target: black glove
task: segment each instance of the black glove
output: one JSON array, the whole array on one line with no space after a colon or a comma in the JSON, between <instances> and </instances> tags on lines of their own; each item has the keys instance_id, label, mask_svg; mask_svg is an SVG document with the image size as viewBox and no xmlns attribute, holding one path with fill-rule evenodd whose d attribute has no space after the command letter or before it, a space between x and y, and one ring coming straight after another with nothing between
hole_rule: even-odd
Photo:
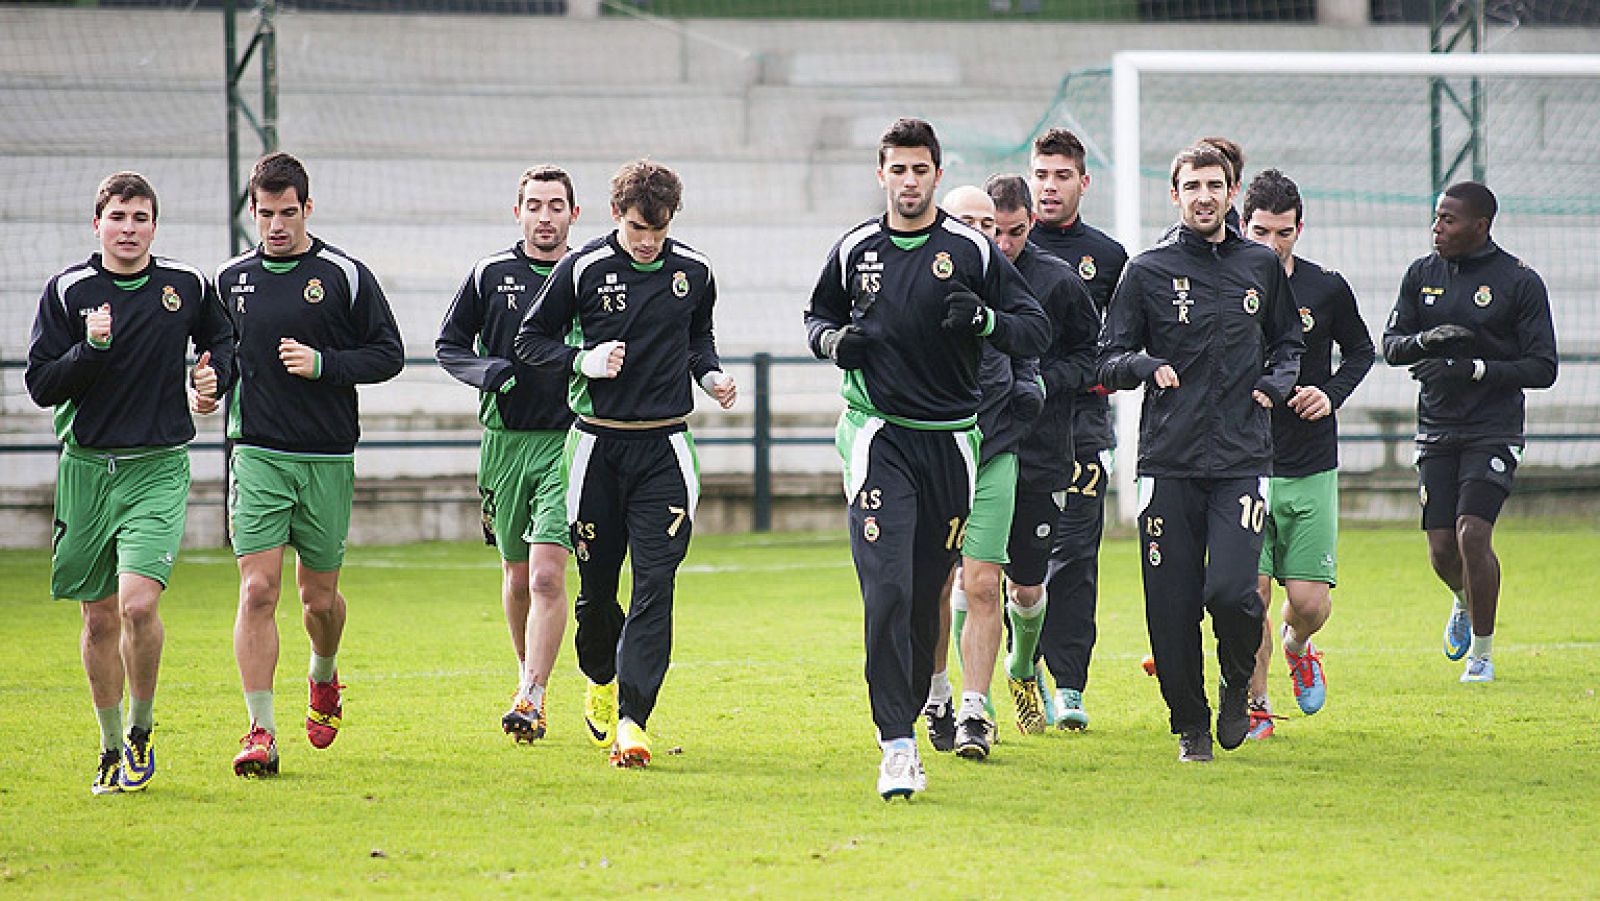
<instances>
[{"instance_id":1,"label":"black glove","mask_svg":"<svg viewBox=\"0 0 1600 901\"><path fill-rule=\"evenodd\" d=\"M941 325L944 329L977 335L981 332L987 320L987 311L979 297L970 291L956 290L946 296L946 313Z\"/></svg>"},{"instance_id":2,"label":"black glove","mask_svg":"<svg viewBox=\"0 0 1600 901\"><path fill-rule=\"evenodd\" d=\"M1030 422L1037 419L1045 406L1045 393L1036 381L1018 380L1013 384L1010 400L1010 410L1013 417L1019 421Z\"/></svg>"},{"instance_id":3,"label":"black glove","mask_svg":"<svg viewBox=\"0 0 1600 901\"><path fill-rule=\"evenodd\" d=\"M1427 385L1439 383L1466 382L1472 380L1475 368L1474 361L1470 359L1426 359L1410 367L1412 378Z\"/></svg>"},{"instance_id":4,"label":"black glove","mask_svg":"<svg viewBox=\"0 0 1600 901\"><path fill-rule=\"evenodd\" d=\"M1144 356L1138 356L1127 364L1130 372L1141 382L1151 381L1156 371L1163 365L1167 365L1167 361L1159 358Z\"/></svg>"},{"instance_id":5,"label":"black glove","mask_svg":"<svg viewBox=\"0 0 1600 901\"><path fill-rule=\"evenodd\" d=\"M1433 350L1438 350L1452 343L1469 341L1475 338L1475 333L1467 327L1455 324L1445 324L1423 331L1417 336L1419 345L1424 349Z\"/></svg>"},{"instance_id":6,"label":"black glove","mask_svg":"<svg viewBox=\"0 0 1600 901\"><path fill-rule=\"evenodd\" d=\"M824 354L840 368L848 370L863 368L868 355L867 350L870 341L858 327L852 324L836 330L824 332L819 342Z\"/></svg>"}]
</instances>

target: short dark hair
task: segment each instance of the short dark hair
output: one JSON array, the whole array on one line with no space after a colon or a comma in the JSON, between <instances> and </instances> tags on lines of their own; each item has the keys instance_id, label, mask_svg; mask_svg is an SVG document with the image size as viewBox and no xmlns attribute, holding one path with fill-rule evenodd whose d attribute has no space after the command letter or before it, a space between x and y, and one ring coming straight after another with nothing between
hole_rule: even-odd
<instances>
[{"instance_id":1,"label":"short dark hair","mask_svg":"<svg viewBox=\"0 0 1600 901\"><path fill-rule=\"evenodd\" d=\"M942 168L942 153L939 141L932 125L923 119L903 117L893 122L880 138L878 153L878 165L882 167L889 147L910 148L928 148L935 168Z\"/></svg>"},{"instance_id":2,"label":"short dark hair","mask_svg":"<svg viewBox=\"0 0 1600 901\"><path fill-rule=\"evenodd\" d=\"M257 192L280 193L291 188L295 189L300 204L304 205L309 199L309 176L303 164L292 155L285 152L274 152L260 158L254 166L248 184L248 195L253 205L255 201Z\"/></svg>"},{"instance_id":3,"label":"short dark hair","mask_svg":"<svg viewBox=\"0 0 1600 901\"><path fill-rule=\"evenodd\" d=\"M611 179L611 203L618 212L635 211L652 227L659 228L666 226L681 207L683 187L681 180L671 169L659 163L646 159L639 159L623 165Z\"/></svg>"},{"instance_id":4,"label":"short dark hair","mask_svg":"<svg viewBox=\"0 0 1600 901\"><path fill-rule=\"evenodd\" d=\"M153 221L158 217L158 201L154 189L145 177L135 171L123 170L112 174L103 179L98 188L94 205L94 215L96 219L100 218L104 208L112 198L127 201L142 197L149 199L151 207L151 217Z\"/></svg>"},{"instance_id":5,"label":"short dark hair","mask_svg":"<svg viewBox=\"0 0 1600 901\"><path fill-rule=\"evenodd\" d=\"M1086 150L1080 139L1072 131L1062 128L1050 128L1033 141L1033 152L1034 156L1051 155L1060 155L1069 158L1077 166L1080 175L1085 172Z\"/></svg>"},{"instance_id":6,"label":"short dark hair","mask_svg":"<svg viewBox=\"0 0 1600 901\"><path fill-rule=\"evenodd\" d=\"M1032 210L1032 199L1027 180L1022 176L1014 174L996 174L990 176L984 184L984 190L994 202L997 210L1009 212Z\"/></svg>"},{"instance_id":7,"label":"short dark hair","mask_svg":"<svg viewBox=\"0 0 1600 901\"><path fill-rule=\"evenodd\" d=\"M1451 185L1444 190L1443 195L1460 200L1468 212L1474 217L1488 220L1491 225L1498 211L1498 205L1494 194L1486 185L1475 181L1463 181Z\"/></svg>"},{"instance_id":8,"label":"short dark hair","mask_svg":"<svg viewBox=\"0 0 1600 901\"><path fill-rule=\"evenodd\" d=\"M1250 183L1245 193L1243 203L1243 221L1248 222L1254 211L1261 210L1273 214L1279 214L1293 210L1295 223L1299 224L1303 215L1303 203L1297 184L1277 169L1266 169L1257 175Z\"/></svg>"},{"instance_id":9,"label":"short dark hair","mask_svg":"<svg viewBox=\"0 0 1600 901\"><path fill-rule=\"evenodd\" d=\"M569 207L575 206L575 193L571 179L566 171L556 166L547 164L531 167L525 170L520 178L518 190L518 206L525 200L525 189L530 181L558 182L564 186Z\"/></svg>"},{"instance_id":10,"label":"short dark hair","mask_svg":"<svg viewBox=\"0 0 1600 901\"><path fill-rule=\"evenodd\" d=\"M1201 142L1184 149L1175 156L1171 165L1171 183L1174 190L1178 187L1178 172L1185 165L1198 169L1216 166L1224 170L1226 183L1231 186L1236 184L1236 176L1232 170L1231 162L1224 152L1208 142Z\"/></svg>"},{"instance_id":11,"label":"short dark hair","mask_svg":"<svg viewBox=\"0 0 1600 901\"><path fill-rule=\"evenodd\" d=\"M1224 137L1216 136L1200 138L1197 143L1209 144L1219 150L1227 159L1232 169L1229 186L1237 186L1242 178L1245 157L1241 146L1232 140Z\"/></svg>"}]
</instances>

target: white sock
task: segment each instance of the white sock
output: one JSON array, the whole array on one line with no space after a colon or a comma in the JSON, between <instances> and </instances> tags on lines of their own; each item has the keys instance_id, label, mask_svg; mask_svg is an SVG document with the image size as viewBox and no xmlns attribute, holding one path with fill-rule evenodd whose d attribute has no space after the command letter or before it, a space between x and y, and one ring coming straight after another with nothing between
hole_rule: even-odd
<instances>
[{"instance_id":1,"label":"white sock","mask_svg":"<svg viewBox=\"0 0 1600 901\"><path fill-rule=\"evenodd\" d=\"M985 696L982 692L968 691L962 691L960 710L957 720L962 720L973 718L982 718L985 714Z\"/></svg>"},{"instance_id":2,"label":"white sock","mask_svg":"<svg viewBox=\"0 0 1600 901\"><path fill-rule=\"evenodd\" d=\"M1480 635L1474 634L1472 638L1469 652L1469 656L1487 658L1491 656L1492 651L1493 635Z\"/></svg>"},{"instance_id":3,"label":"white sock","mask_svg":"<svg viewBox=\"0 0 1600 901\"><path fill-rule=\"evenodd\" d=\"M958 581L952 586L950 601L952 610L966 611L968 608L968 601L966 593Z\"/></svg>"},{"instance_id":4,"label":"white sock","mask_svg":"<svg viewBox=\"0 0 1600 901\"><path fill-rule=\"evenodd\" d=\"M947 702L952 698L953 688L948 676L947 670L943 670L934 673L930 681L930 689L926 704L936 706Z\"/></svg>"},{"instance_id":5,"label":"white sock","mask_svg":"<svg viewBox=\"0 0 1600 901\"><path fill-rule=\"evenodd\" d=\"M530 682L525 682L519 692L519 696L526 699L536 708L541 707L545 694L545 686L534 684Z\"/></svg>"},{"instance_id":6,"label":"white sock","mask_svg":"<svg viewBox=\"0 0 1600 901\"><path fill-rule=\"evenodd\" d=\"M528 683L528 677L526 671L526 664L524 658L517 658L516 665L516 672L519 688L525 687Z\"/></svg>"},{"instance_id":7,"label":"white sock","mask_svg":"<svg viewBox=\"0 0 1600 901\"><path fill-rule=\"evenodd\" d=\"M1285 622L1282 632L1282 646L1290 656L1301 657L1305 652L1307 642L1299 639L1293 628Z\"/></svg>"},{"instance_id":8,"label":"white sock","mask_svg":"<svg viewBox=\"0 0 1600 901\"><path fill-rule=\"evenodd\" d=\"M1465 610L1467 607L1464 590L1452 590L1452 594L1454 598L1454 609L1459 610Z\"/></svg>"},{"instance_id":9,"label":"white sock","mask_svg":"<svg viewBox=\"0 0 1600 901\"><path fill-rule=\"evenodd\" d=\"M879 742L885 754L896 751L904 751L912 753L916 751L915 739L908 737Z\"/></svg>"},{"instance_id":10,"label":"white sock","mask_svg":"<svg viewBox=\"0 0 1600 901\"><path fill-rule=\"evenodd\" d=\"M322 683L330 682L334 679L336 668L336 657L332 656L326 657L319 656L313 649L310 658L309 674L311 681Z\"/></svg>"}]
</instances>

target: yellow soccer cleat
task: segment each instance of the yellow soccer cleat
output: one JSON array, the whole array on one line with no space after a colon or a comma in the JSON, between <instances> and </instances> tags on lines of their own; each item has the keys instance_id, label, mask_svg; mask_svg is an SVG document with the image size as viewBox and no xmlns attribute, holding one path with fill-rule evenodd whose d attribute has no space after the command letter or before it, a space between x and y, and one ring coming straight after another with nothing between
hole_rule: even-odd
<instances>
[{"instance_id":1,"label":"yellow soccer cleat","mask_svg":"<svg viewBox=\"0 0 1600 901\"><path fill-rule=\"evenodd\" d=\"M1016 710L1018 728L1024 734L1042 734L1045 729L1044 703L1036 680L1031 677L1025 679L1009 678L1008 685Z\"/></svg>"},{"instance_id":2,"label":"yellow soccer cleat","mask_svg":"<svg viewBox=\"0 0 1600 901\"><path fill-rule=\"evenodd\" d=\"M612 749L610 759L612 764L620 768L642 768L648 766L651 760L648 737L643 728L634 723L631 719L623 719L617 728L617 739Z\"/></svg>"},{"instance_id":3,"label":"yellow soccer cleat","mask_svg":"<svg viewBox=\"0 0 1600 901\"><path fill-rule=\"evenodd\" d=\"M586 690L584 719L592 742L599 747L607 747L613 744L617 729L617 698L615 681L602 684L588 683Z\"/></svg>"}]
</instances>

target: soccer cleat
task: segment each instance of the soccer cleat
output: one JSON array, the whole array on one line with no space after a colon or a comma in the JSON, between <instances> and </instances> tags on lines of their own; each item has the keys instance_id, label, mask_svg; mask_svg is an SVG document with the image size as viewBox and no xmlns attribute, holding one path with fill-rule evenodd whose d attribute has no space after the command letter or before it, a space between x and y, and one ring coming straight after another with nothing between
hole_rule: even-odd
<instances>
[{"instance_id":1,"label":"soccer cleat","mask_svg":"<svg viewBox=\"0 0 1600 901\"><path fill-rule=\"evenodd\" d=\"M877 784L877 792L886 801L898 797L909 799L916 792L926 790L926 774L915 749L886 749L881 762Z\"/></svg>"},{"instance_id":2,"label":"soccer cleat","mask_svg":"<svg viewBox=\"0 0 1600 901\"><path fill-rule=\"evenodd\" d=\"M610 763L620 768L642 768L648 766L651 760L648 737L644 730L630 719L624 719L616 726L617 737L610 756Z\"/></svg>"},{"instance_id":3,"label":"soccer cleat","mask_svg":"<svg viewBox=\"0 0 1600 901\"><path fill-rule=\"evenodd\" d=\"M990 752L994 727L993 723L982 716L972 716L958 722L956 731L955 752L958 756L973 760L985 760Z\"/></svg>"},{"instance_id":4,"label":"soccer cleat","mask_svg":"<svg viewBox=\"0 0 1600 901\"><path fill-rule=\"evenodd\" d=\"M91 785L91 790L94 795L102 795L120 793L124 791L122 780L122 752L117 749L104 749L98 759L96 775Z\"/></svg>"},{"instance_id":5,"label":"soccer cleat","mask_svg":"<svg viewBox=\"0 0 1600 901\"><path fill-rule=\"evenodd\" d=\"M1274 733L1274 718L1266 704L1252 701L1249 708L1250 725L1246 737L1250 740L1263 740L1271 737Z\"/></svg>"},{"instance_id":6,"label":"soccer cleat","mask_svg":"<svg viewBox=\"0 0 1600 901\"><path fill-rule=\"evenodd\" d=\"M1494 681L1494 670L1491 658L1487 656L1472 656L1467 659L1466 667L1460 679L1464 683L1485 683Z\"/></svg>"},{"instance_id":7,"label":"soccer cleat","mask_svg":"<svg viewBox=\"0 0 1600 901\"><path fill-rule=\"evenodd\" d=\"M1219 685L1220 701L1216 727L1216 741L1225 750L1233 750L1242 744L1250 727L1250 719L1248 713L1248 687L1242 684L1236 689L1232 688L1223 680Z\"/></svg>"},{"instance_id":8,"label":"soccer cleat","mask_svg":"<svg viewBox=\"0 0 1600 901\"><path fill-rule=\"evenodd\" d=\"M955 748L956 728L952 699L948 698L939 703L929 703L923 711L926 722L930 744L936 752L950 752Z\"/></svg>"},{"instance_id":9,"label":"soccer cleat","mask_svg":"<svg viewBox=\"0 0 1600 901\"><path fill-rule=\"evenodd\" d=\"M1046 725L1043 710L1043 701L1040 695L1037 681L1031 677L1026 679L1008 678L1008 685L1016 710L1018 729L1024 734L1042 734Z\"/></svg>"},{"instance_id":10,"label":"soccer cleat","mask_svg":"<svg viewBox=\"0 0 1600 901\"><path fill-rule=\"evenodd\" d=\"M591 740L597 747L610 747L614 742L617 724L617 701L615 680L601 685L589 681L586 689L584 718Z\"/></svg>"},{"instance_id":11,"label":"soccer cleat","mask_svg":"<svg viewBox=\"0 0 1600 901\"><path fill-rule=\"evenodd\" d=\"M250 731L239 741L243 747L233 760L233 768L236 775L247 778L275 775L279 772L279 758L273 733L252 724Z\"/></svg>"},{"instance_id":12,"label":"soccer cleat","mask_svg":"<svg viewBox=\"0 0 1600 901\"><path fill-rule=\"evenodd\" d=\"M511 710L504 714L501 721L503 732L514 737L516 743L530 743L545 737L547 724L542 701L537 707L526 697L519 693Z\"/></svg>"},{"instance_id":13,"label":"soccer cleat","mask_svg":"<svg viewBox=\"0 0 1600 901\"><path fill-rule=\"evenodd\" d=\"M1466 655L1470 647L1471 635L1471 623L1466 607L1457 605L1453 607L1444 629L1443 646L1445 656L1452 661L1461 659Z\"/></svg>"},{"instance_id":14,"label":"soccer cleat","mask_svg":"<svg viewBox=\"0 0 1600 901\"><path fill-rule=\"evenodd\" d=\"M1285 657L1288 663L1294 694L1298 705L1302 712L1308 715L1315 714L1324 706L1326 690L1325 673L1321 662L1323 655L1308 642L1302 654L1297 656L1284 649Z\"/></svg>"},{"instance_id":15,"label":"soccer cleat","mask_svg":"<svg viewBox=\"0 0 1600 901\"><path fill-rule=\"evenodd\" d=\"M1084 731L1088 728L1089 719L1083 705L1081 692L1073 689L1058 689L1055 702L1056 709L1056 724L1058 729Z\"/></svg>"},{"instance_id":16,"label":"soccer cleat","mask_svg":"<svg viewBox=\"0 0 1600 901\"><path fill-rule=\"evenodd\" d=\"M1180 762L1213 762L1212 737L1208 731L1194 731L1180 734L1180 746L1178 758Z\"/></svg>"},{"instance_id":17,"label":"soccer cleat","mask_svg":"<svg viewBox=\"0 0 1600 901\"><path fill-rule=\"evenodd\" d=\"M342 723L342 691L346 686L339 684L336 672L329 682L318 682L308 679L309 689L309 698L305 726L308 739L314 748L323 749L329 747L336 738Z\"/></svg>"},{"instance_id":18,"label":"soccer cleat","mask_svg":"<svg viewBox=\"0 0 1600 901\"><path fill-rule=\"evenodd\" d=\"M152 735L151 731L135 725L128 732L123 752L125 762L122 774L122 786L125 791L140 791L146 788L155 774L156 769Z\"/></svg>"},{"instance_id":19,"label":"soccer cleat","mask_svg":"<svg viewBox=\"0 0 1600 901\"><path fill-rule=\"evenodd\" d=\"M1056 726L1055 704L1048 702L1052 696L1041 667L1036 667L1036 672L1034 678L1040 697L1044 702L1042 706L1046 727Z\"/></svg>"}]
</instances>

